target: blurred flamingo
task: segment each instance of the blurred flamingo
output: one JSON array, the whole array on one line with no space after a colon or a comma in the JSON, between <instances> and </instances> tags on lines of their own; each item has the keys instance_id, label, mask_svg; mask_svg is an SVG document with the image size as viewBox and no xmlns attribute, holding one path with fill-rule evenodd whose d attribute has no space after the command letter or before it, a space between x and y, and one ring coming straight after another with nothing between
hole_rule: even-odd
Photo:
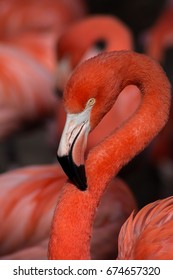
<instances>
[{"instance_id":1,"label":"blurred flamingo","mask_svg":"<svg viewBox=\"0 0 173 280\"><path fill-rule=\"evenodd\" d=\"M25 0L23 1L19 0L7 1L6 2L0 1L0 37L2 41L15 46L24 50L31 55L40 63L54 73L56 64L55 61L55 46L60 35L65 27L73 21L81 17L85 14L86 10L83 0L74 1L54 0L44 0L32 1Z\"/></svg>"},{"instance_id":2,"label":"blurred flamingo","mask_svg":"<svg viewBox=\"0 0 173 280\"><path fill-rule=\"evenodd\" d=\"M85 14L85 5L82 0L76 1L78 2L61 0L41 0L36 1L30 0L14 0L10 1L0 1L0 14L1 64L2 68L1 73L1 103L0 118L1 128L0 139L6 139L10 135L23 127L28 123L35 123L48 117L53 116L56 108L58 108L58 103L54 93L54 78L53 74L55 70L55 44L64 27L71 22L81 17ZM11 163L16 165L17 161L17 156L12 139L8 139L5 144L6 153L11 168Z\"/></svg>"},{"instance_id":3,"label":"blurred flamingo","mask_svg":"<svg viewBox=\"0 0 173 280\"><path fill-rule=\"evenodd\" d=\"M119 250L118 259L125 260L133 259L152 260L173 260L172 242L173 244L173 197L169 197L162 200L158 200L154 202L147 205L136 214L132 213L128 219L124 224L121 229L119 236L118 242L119 246Z\"/></svg>"},{"instance_id":4,"label":"blurred flamingo","mask_svg":"<svg viewBox=\"0 0 173 280\"><path fill-rule=\"evenodd\" d=\"M165 59L165 49L169 48L169 47L173 46L173 6L171 7L167 7L163 12L155 23L146 34L145 51L148 55L152 56L155 59L163 63Z\"/></svg>"},{"instance_id":5,"label":"blurred flamingo","mask_svg":"<svg viewBox=\"0 0 173 280\"><path fill-rule=\"evenodd\" d=\"M64 25L69 23L76 19L84 16L86 9L85 2L82 0L72 0L68 1L64 0L37 0L39 1L31 0L6 0L8 1L0 0L0 35L2 39L8 37L14 36L20 33L30 31L37 31L42 32L50 30L55 30L59 32L64 26Z\"/></svg>"},{"instance_id":6,"label":"blurred flamingo","mask_svg":"<svg viewBox=\"0 0 173 280\"><path fill-rule=\"evenodd\" d=\"M158 173L163 186L159 197L165 197L173 194L172 186L173 180L173 150L172 146L173 140L173 105L171 105L171 112L167 123L163 131L155 138L150 147L149 152L149 159L159 171ZM169 0L167 4L160 16L155 23L146 34L145 49L146 53L150 56L157 60L165 66L165 55L167 49L173 46L173 0ZM172 80L171 76L169 80Z\"/></svg>"},{"instance_id":7,"label":"blurred flamingo","mask_svg":"<svg viewBox=\"0 0 173 280\"><path fill-rule=\"evenodd\" d=\"M0 183L1 187L0 198L0 208L1 206L0 220L2 224L0 234L0 259L47 259L47 248L50 226L54 210L60 195L62 187L66 181L66 177L60 167L55 165L46 165L44 166L35 166L27 167L7 172L0 176ZM94 259L108 259L117 257L117 244L118 234L123 223L127 219L134 208L136 209L136 203L132 194L125 184L119 179L115 179L110 185L102 200L97 212L94 225L91 252ZM99 246L108 240L107 245L103 249ZM17 219L21 222L16 227Z\"/></svg>"},{"instance_id":8,"label":"blurred flamingo","mask_svg":"<svg viewBox=\"0 0 173 280\"><path fill-rule=\"evenodd\" d=\"M8 254L4 256L0 257L0 261L1 259L6 260L38 260L47 259L47 255L48 239L45 239L32 246L29 246L22 249L20 249L10 254Z\"/></svg>"},{"instance_id":9,"label":"blurred flamingo","mask_svg":"<svg viewBox=\"0 0 173 280\"><path fill-rule=\"evenodd\" d=\"M0 1L0 38L3 43L4 53L5 55L5 45L7 50L11 49L11 52L16 53L19 63L15 62L14 55L9 54L8 62L11 66L6 66L6 76L12 75L16 81L12 81L7 78L7 81L3 81L2 90L6 90L2 94L8 95L6 88L9 88L4 84L8 81L12 88L14 97L9 102L7 97L4 103L4 97L2 103L5 109L0 112L1 123L3 123L1 139L10 135L17 130L24 124L29 123L34 123L41 119L54 115L55 107L58 108L58 103L54 94L54 73L56 64L55 55L55 45L61 33L63 28L71 22L83 16L86 10L84 2L81 0L76 1L54 0L41 0L35 1L31 0L16 0L10 1ZM16 152L14 146L14 142L11 138L5 145L6 153L11 166L18 164ZM14 63L16 74L12 73L10 69ZM50 119L47 126L50 131L51 124ZM22 101L24 97L24 102L23 107L19 106ZM29 82L33 84L28 87ZM19 82L19 85L14 84Z\"/></svg>"},{"instance_id":10,"label":"blurred flamingo","mask_svg":"<svg viewBox=\"0 0 173 280\"><path fill-rule=\"evenodd\" d=\"M6 172L0 176L1 187L0 196L0 204L1 208L0 219L2 223L0 234L0 255L2 256L28 247L35 246L40 242L46 238L48 238L50 225L54 209L56 203L63 184L65 183L66 179L61 169L53 165L47 165L43 166L32 166Z\"/></svg>"},{"instance_id":11,"label":"blurred flamingo","mask_svg":"<svg viewBox=\"0 0 173 280\"><path fill-rule=\"evenodd\" d=\"M50 72L39 64L25 53L18 49L4 44L0 44L0 64L1 68L0 75L0 94L1 98L0 121L1 128L0 135L0 140L4 139L24 126L28 123L34 123L37 121L47 117L53 115L58 103L57 99L54 94L54 80Z\"/></svg>"},{"instance_id":12,"label":"blurred flamingo","mask_svg":"<svg viewBox=\"0 0 173 280\"><path fill-rule=\"evenodd\" d=\"M64 103L67 114L67 119L58 150L58 159L70 181L65 185L56 209L53 220L49 245L49 259L91 259L90 246L92 232L92 228L95 215L102 196L107 188L108 184L114 176L122 167L146 146L163 127L167 121L171 98L169 82L161 67L157 63L147 56L129 51L116 51L101 54L81 64L73 73L67 84L64 94ZM142 101L138 110L124 123L103 141L89 152L88 156L85 161L86 174L84 164L84 154L88 133L93 130L103 117L111 108L116 101L117 97L128 84L134 84L139 87L142 97ZM104 247L104 243L100 246Z\"/></svg>"},{"instance_id":13,"label":"blurred flamingo","mask_svg":"<svg viewBox=\"0 0 173 280\"><path fill-rule=\"evenodd\" d=\"M107 51L127 49L133 49L133 37L131 31L122 21L117 18L112 16L97 15L95 16L89 16L74 23L65 29L60 38L57 45L58 63L57 83L59 89L64 89L67 81L74 68L78 65L83 61L96 55L102 51Z\"/></svg>"},{"instance_id":14,"label":"blurred flamingo","mask_svg":"<svg viewBox=\"0 0 173 280\"><path fill-rule=\"evenodd\" d=\"M53 77L56 67L56 57L55 46L57 42L59 36L57 32L48 30L50 31L40 32L24 32L21 34L16 35L5 39L2 41L11 46L12 46L16 47L23 52L25 52L33 61L33 59L43 67L47 69L51 74Z\"/></svg>"},{"instance_id":15,"label":"blurred flamingo","mask_svg":"<svg viewBox=\"0 0 173 280\"><path fill-rule=\"evenodd\" d=\"M107 51L127 49L133 49L133 40L131 31L125 24L115 17L98 15L83 19L72 25L63 33L58 42L57 52L58 54L57 81L57 87L60 91L64 88L68 78L75 67L83 61L97 54L101 51ZM88 150L92 147L96 145L113 130L114 127L118 127L121 123L130 117L140 104L141 96L137 87L133 85L128 85L122 92L116 103L95 130L90 134L88 141ZM62 107L57 111L57 118L58 122L56 131L59 139L65 123L65 113L62 105ZM99 45L102 45L102 49L99 49Z\"/></svg>"}]
</instances>

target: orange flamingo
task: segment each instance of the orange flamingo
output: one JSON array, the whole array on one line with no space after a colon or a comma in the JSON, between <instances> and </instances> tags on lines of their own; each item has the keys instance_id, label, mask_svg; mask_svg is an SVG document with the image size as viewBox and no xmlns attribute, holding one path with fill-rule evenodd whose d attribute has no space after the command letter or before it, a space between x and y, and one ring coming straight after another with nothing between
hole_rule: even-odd
<instances>
[{"instance_id":1,"label":"orange flamingo","mask_svg":"<svg viewBox=\"0 0 173 280\"><path fill-rule=\"evenodd\" d=\"M2 256L26 247L33 246L48 237L49 233L50 224L54 209L54 205L56 204L58 196L66 179L61 169L53 165L47 165L43 166L35 166L27 167L7 172L1 175L0 178L1 183L0 202L1 208L0 219L2 223L0 234L0 255ZM16 219L20 220L20 224L16 227Z\"/></svg>"},{"instance_id":2,"label":"orange flamingo","mask_svg":"<svg viewBox=\"0 0 173 280\"><path fill-rule=\"evenodd\" d=\"M16 252L9 254L6 255L1 257L0 255L0 261L1 259L6 260L38 260L47 259L47 252L48 242L48 238L44 240L43 240L32 246L29 246L22 249L16 251Z\"/></svg>"},{"instance_id":3,"label":"orange flamingo","mask_svg":"<svg viewBox=\"0 0 173 280\"><path fill-rule=\"evenodd\" d=\"M53 74L55 70L55 45L60 34L63 28L71 22L81 17L85 14L85 6L82 0L71 0L67 2L63 0L41 0L36 1L30 0L9 0L0 2L0 27L1 51L3 52L1 76L1 103L0 118L1 128L0 139L5 138L28 123L34 123L40 121L40 119L49 117L54 115L55 107L58 108L58 103L54 95L54 78ZM6 154L11 167L17 163L17 159L16 152L13 146L15 144L10 140L5 144ZM9 64L8 66L3 64Z\"/></svg>"},{"instance_id":4,"label":"orange flamingo","mask_svg":"<svg viewBox=\"0 0 173 280\"><path fill-rule=\"evenodd\" d=\"M151 29L149 30L148 35L149 38L146 43L146 53L161 63L164 63L165 57L166 48L167 48L173 45L173 4L172 0L171 0L161 15ZM165 128L161 134L155 140L152 147L151 152L151 158L155 163L169 160L173 157L172 143L173 137L172 125L173 119L173 108L171 105L171 113L167 124Z\"/></svg>"},{"instance_id":5,"label":"orange flamingo","mask_svg":"<svg viewBox=\"0 0 173 280\"><path fill-rule=\"evenodd\" d=\"M55 30L59 31L66 24L71 22L76 19L81 17L85 14L86 10L85 4L83 0L73 0L69 1L59 0L40 0L36 1L32 0L14 0L6 1L0 0L0 37L3 38L10 37L26 31L39 31L43 32L49 30Z\"/></svg>"},{"instance_id":6,"label":"orange flamingo","mask_svg":"<svg viewBox=\"0 0 173 280\"><path fill-rule=\"evenodd\" d=\"M63 33L58 42L58 54L57 87L61 90L64 88L68 78L75 67L83 61L99 53L100 50L96 47L97 43L101 41L105 45L102 51L109 51L127 49L133 49L133 41L131 31L125 24L115 17L107 16L101 16L97 15L97 16L88 17L72 25ZM112 131L114 127L118 127L121 123L131 116L138 106L141 100L139 90L133 85L129 85L118 98L117 102L94 131L90 134L87 145L88 150L99 143L102 139ZM62 107L57 111L57 132L60 136L65 123L65 113L62 105Z\"/></svg>"},{"instance_id":7,"label":"orange flamingo","mask_svg":"<svg viewBox=\"0 0 173 280\"><path fill-rule=\"evenodd\" d=\"M55 46L60 35L65 27L73 21L81 17L85 14L85 4L80 0L78 0L77 3L72 0L67 2L62 0L45 0L31 1L25 0L23 1L19 0L9 1L7 0L6 3L0 1L0 37L2 41L15 46L24 50L31 55L40 63L54 73L56 64L55 53ZM76 6L78 3L78 9Z\"/></svg>"},{"instance_id":8,"label":"orange flamingo","mask_svg":"<svg viewBox=\"0 0 173 280\"><path fill-rule=\"evenodd\" d=\"M147 33L147 38L145 44L145 50L147 54L151 56L157 60L164 63L165 57L164 58L165 53L165 49L171 47L173 44L173 7L169 7L164 10L164 11L153 26L150 29Z\"/></svg>"},{"instance_id":9,"label":"orange flamingo","mask_svg":"<svg viewBox=\"0 0 173 280\"><path fill-rule=\"evenodd\" d=\"M58 150L58 159L70 180L66 185L62 193L54 215L49 245L49 259L90 259L90 245L93 223L96 211L102 196L111 180L125 164L144 148L164 126L168 118L171 97L170 90L170 84L165 74L159 64L147 56L128 51L102 53L101 54L85 62L76 69L73 73L67 84L64 94L64 102L67 115L67 119ZM93 130L103 117L112 107L120 93L128 84L134 84L138 86L141 92L142 100L140 107L133 115L133 116L98 145L91 150L86 159L84 168L84 154L88 133Z\"/></svg>"},{"instance_id":10,"label":"orange flamingo","mask_svg":"<svg viewBox=\"0 0 173 280\"><path fill-rule=\"evenodd\" d=\"M164 260L173 259L172 245L173 241L173 234L172 236L173 228L173 197L169 197L162 200L156 201L147 205L142 209L135 215L131 214L127 221L124 224L121 229L118 242L119 246L119 250L118 259L128 260L131 259L146 259L153 260L157 259Z\"/></svg>"},{"instance_id":11,"label":"orange flamingo","mask_svg":"<svg viewBox=\"0 0 173 280\"><path fill-rule=\"evenodd\" d=\"M0 194L0 205L1 207L0 220L2 224L0 234L0 259L47 259L47 248L50 226L54 210L60 194L62 187L66 181L66 177L59 166L49 165L44 166L33 166L10 171L0 176L0 184L2 187ZM91 249L93 258L98 259L108 259L117 257L117 243L119 230L134 208L136 208L136 204L132 194L125 184L119 179L115 179L109 186L108 190L105 194L98 209L95 221ZM108 245L103 248L99 248L105 240L109 240ZM16 216L20 221L20 226L16 227ZM104 230L102 229L106 229L106 235Z\"/></svg>"},{"instance_id":12,"label":"orange flamingo","mask_svg":"<svg viewBox=\"0 0 173 280\"><path fill-rule=\"evenodd\" d=\"M16 35L9 38L3 39L4 40L2 41L11 46L17 47L20 51L20 49L28 54L29 57L33 58L40 64L44 67L45 67L53 76L56 69L56 58L55 47L59 36L58 32L52 31L48 30L50 31L40 32L24 32L21 34Z\"/></svg>"},{"instance_id":13,"label":"orange flamingo","mask_svg":"<svg viewBox=\"0 0 173 280\"><path fill-rule=\"evenodd\" d=\"M161 197L165 197L173 194L172 189L173 178L172 174L173 168L173 151L172 147L173 137L173 105L171 105L171 112L167 123L164 129L152 143L150 147L149 160L155 165L159 172L158 171L163 187L161 191ZM166 66L165 63L165 59L166 49L173 46L173 1L170 0L158 19L155 23L150 29L147 33L147 38L145 44L145 49L146 53L161 63ZM171 76L169 80L172 80Z\"/></svg>"},{"instance_id":14,"label":"orange flamingo","mask_svg":"<svg viewBox=\"0 0 173 280\"><path fill-rule=\"evenodd\" d=\"M54 81L50 72L39 64L25 53L18 49L1 43L0 48L0 64L1 68L0 75L1 99L0 120L1 128L0 135L0 139L7 138L9 135L28 123L36 122L44 117L53 116L55 109L58 105L58 101L54 94Z\"/></svg>"},{"instance_id":15,"label":"orange flamingo","mask_svg":"<svg viewBox=\"0 0 173 280\"><path fill-rule=\"evenodd\" d=\"M99 15L94 16L90 16L80 20L66 28L66 29L61 35L57 45L58 62L58 72L57 77L58 81L58 88L62 89L65 87L68 77L76 66L83 61L93 56L98 54L102 50L110 51L114 50L131 49L133 48L133 39L132 34L130 30L122 21L115 17L109 16ZM101 50L99 48L99 43L101 46Z\"/></svg>"}]
</instances>

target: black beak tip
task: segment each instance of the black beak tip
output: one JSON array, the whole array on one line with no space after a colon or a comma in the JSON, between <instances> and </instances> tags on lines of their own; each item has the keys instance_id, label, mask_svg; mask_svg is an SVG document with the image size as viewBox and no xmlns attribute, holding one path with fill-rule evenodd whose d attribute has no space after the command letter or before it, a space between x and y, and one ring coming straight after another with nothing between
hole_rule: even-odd
<instances>
[{"instance_id":1,"label":"black beak tip","mask_svg":"<svg viewBox=\"0 0 173 280\"><path fill-rule=\"evenodd\" d=\"M80 191L86 191L87 189L87 184L85 184L84 182L80 184L76 183L75 184Z\"/></svg>"},{"instance_id":2,"label":"black beak tip","mask_svg":"<svg viewBox=\"0 0 173 280\"><path fill-rule=\"evenodd\" d=\"M87 189L87 185L86 178L85 169L84 165L77 166L73 161L71 156L63 156L61 157L57 155L57 158L61 166L65 173L68 177L75 185L79 190L84 191Z\"/></svg>"}]
</instances>

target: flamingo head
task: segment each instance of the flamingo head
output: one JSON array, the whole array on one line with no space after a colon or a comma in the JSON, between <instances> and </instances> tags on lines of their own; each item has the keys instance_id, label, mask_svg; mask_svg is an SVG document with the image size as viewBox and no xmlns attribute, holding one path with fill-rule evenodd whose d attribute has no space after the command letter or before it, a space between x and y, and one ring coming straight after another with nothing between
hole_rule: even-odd
<instances>
[{"instance_id":1,"label":"flamingo head","mask_svg":"<svg viewBox=\"0 0 173 280\"><path fill-rule=\"evenodd\" d=\"M117 93L111 94L114 90L115 80L111 66L105 58L106 54L101 54L93 58L89 59L82 64L74 71L67 84L64 94L64 103L67 114L66 123L61 138L57 154L60 163L66 174L73 183L81 190L87 190L87 183L84 165L84 156L89 132L98 124L103 117L112 107L118 95ZM105 72L105 66L107 70Z\"/></svg>"}]
</instances>

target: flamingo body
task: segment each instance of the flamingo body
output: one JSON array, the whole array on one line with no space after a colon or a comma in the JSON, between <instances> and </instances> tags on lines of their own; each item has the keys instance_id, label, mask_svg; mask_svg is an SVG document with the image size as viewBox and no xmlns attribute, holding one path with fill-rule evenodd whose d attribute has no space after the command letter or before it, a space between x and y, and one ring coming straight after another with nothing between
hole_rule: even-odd
<instances>
[{"instance_id":1,"label":"flamingo body","mask_svg":"<svg viewBox=\"0 0 173 280\"><path fill-rule=\"evenodd\" d=\"M0 13L1 17L0 22L0 33L2 38L7 38L19 33L30 31L39 31L43 32L49 30L58 30L58 31L70 22L78 18L82 17L85 13L85 6L83 0L77 0L78 8L76 8L76 1L45 0L41 0L36 1L32 0L18 0L10 1L0 1Z\"/></svg>"},{"instance_id":2,"label":"flamingo body","mask_svg":"<svg viewBox=\"0 0 173 280\"><path fill-rule=\"evenodd\" d=\"M162 200L156 201L147 205L136 214L132 213L121 229L119 237L119 250L118 259L126 259L161 260L173 260L173 253L171 249L173 241L173 202L173 197L169 197Z\"/></svg>"},{"instance_id":3,"label":"flamingo body","mask_svg":"<svg viewBox=\"0 0 173 280\"><path fill-rule=\"evenodd\" d=\"M51 220L56 202L58 196L63 184L65 183L66 179L61 169L56 166L50 165L47 165L40 167L39 166L22 168L17 170L7 172L0 176L1 185L0 200L1 209L0 218L2 222L0 237L0 250L1 256L23 248L35 245L40 241L47 237L48 238Z\"/></svg>"},{"instance_id":4,"label":"flamingo body","mask_svg":"<svg viewBox=\"0 0 173 280\"><path fill-rule=\"evenodd\" d=\"M14 36L4 40L5 42L11 46L17 47L18 49L23 51L33 58L39 63L53 74L55 70L56 66L56 61L55 46L58 39L58 32L54 32L48 31L43 33L39 32L25 32L21 34Z\"/></svg>"},{"instance_id":5,"label":"flamingo body","mask_svg":"<svg viewBox=\"0 0 173 280\"><path fill-rule=\"evenodd\" d=\"M34 60L19 49L4 44L0 44L0 57L1 59L0 64L1 68L0 79L0 90L1 100L0 121L1 127L0 138L2 139L21 128L24 123L34 122L39 119L47 116L47 117L52 115L58 102L53 93L54 83L52 75L44 68Z\"/></svg>"},{"instance_id":6,"label":"flamingo body","mask_svg":"<svg viewBox=\"0 0 173 280\"><path fill-rule=\"evenodd\" d=\"M37 243L37 244L20 249L10 254L8 254L4 256L0 257L0 261L1 259L4 260L43 260L41 259L45 260L47 259L47 255L48 239L46 239L42 241Z\"/></svg>"}]
</instances>

